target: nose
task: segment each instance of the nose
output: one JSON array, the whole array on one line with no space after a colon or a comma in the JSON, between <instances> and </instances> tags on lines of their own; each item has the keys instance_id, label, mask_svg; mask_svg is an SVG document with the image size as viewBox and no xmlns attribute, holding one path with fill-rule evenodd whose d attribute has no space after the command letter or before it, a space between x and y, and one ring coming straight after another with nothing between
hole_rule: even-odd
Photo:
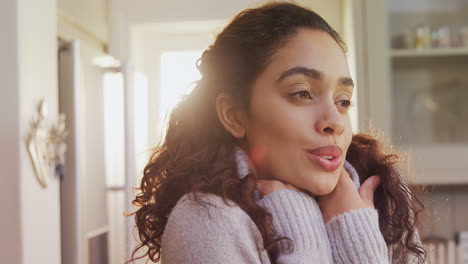
<instances>
[{"instance_id":1,"label":"nose","mask_svg":"<svg viewBox=\"0 0 468 264\"><path fill-rule=\"evenodd\" d=\"M345 129L344 119L339 112L334 102L325 104L321 108L324 110L320 114L318 119L316 123L316 129L319 134L328 135L341 135Z\"/></svg>"}]
</instances>

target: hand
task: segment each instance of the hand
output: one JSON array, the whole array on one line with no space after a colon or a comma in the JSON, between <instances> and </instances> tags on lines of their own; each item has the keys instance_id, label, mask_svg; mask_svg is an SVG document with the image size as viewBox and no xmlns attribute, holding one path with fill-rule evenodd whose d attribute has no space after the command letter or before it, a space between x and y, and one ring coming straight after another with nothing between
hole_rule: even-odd
<instances>
[{"instance_id":1,"label":"hand","mask_svg":"<svg viewBox=\"0 0 468 264\"><path fill-rule=\"evenodd\" d=\"M277 190L285 189L289 189L294 190L298 192L301 192L301 190L290 184L281 182L282 181L274 180L257 180L257 182L256 187L262 197L268 194Z\"/></svg>"},{"instance_id":2,"label":"hand","mask_svg":"<svg viewBox=\"0 0 468 264\"><path fill-rule=\"evenodd\" d=\"M348 172L343 168L341 175L335 188L330 194L318 197L318 201L325 223L327 223L334 217L357 208L375 208L373 201L374 192L380 183L380 179L379 176L370 176L361 186L359 192L357 190Z\"/></svg>"}]
</instances>

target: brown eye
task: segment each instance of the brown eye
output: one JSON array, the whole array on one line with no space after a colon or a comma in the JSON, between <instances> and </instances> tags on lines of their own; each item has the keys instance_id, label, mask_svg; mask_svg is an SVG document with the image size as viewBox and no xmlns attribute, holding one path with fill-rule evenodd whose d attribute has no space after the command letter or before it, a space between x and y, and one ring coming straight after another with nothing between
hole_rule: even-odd
<instances>
[{"instance_id":1,"label":"brown eye","mask_svg":"<svg viewBox=\"0 0 468 264\"><path fill-rule=\"evenodd\" d=\"M310 92L304 90L302 91L296 92L291 94L291 95L299 97L305 99L312 99L311 94L310 96Z\"/></svg>"},{"instance_id":2,"label":"brown eye","mask_svg":"<svg viewBox=\"0 0 468 264\"><path fill-rule=\"evenodd\" d=\"M340 107L349 108L351 105L351 101L349 100L342 100L338 102L338 104Z\"/></svg>"}]
</instances>

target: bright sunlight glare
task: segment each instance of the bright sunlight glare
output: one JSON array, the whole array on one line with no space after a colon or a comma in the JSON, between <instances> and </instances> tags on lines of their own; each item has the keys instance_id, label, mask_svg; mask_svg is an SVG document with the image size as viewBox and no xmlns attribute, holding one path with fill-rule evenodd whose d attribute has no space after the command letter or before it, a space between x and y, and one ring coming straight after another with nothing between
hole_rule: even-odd
<instances>
[{"instance_id":1,"label":"bright sunlight glare","mask_svg":"<svg viewBox=\"0 0 468 264\"><path fill-rule=\"evenodd\" d=\"M160 119L164 124L163 131L165 131L170 112L181 99L192 90L194 81L200 80L201 76L196 66L197 59L201 57L202 51L173 51L169 52L166 52L161 55L161 98Z\"/></svg>"},{"instance_id":2,"label":"bright sunlight glare","mask_svg":"<svg viewBox=\"0 0 468 264\"><path fill-rule=\"evenodd\" d=\"M124 83L122 73L105 73L103 78L104 94L104 115L105 145L106 181L108 186L124 186L124 166L125 162L124 143Z\"/></svg>"}]
</instances>

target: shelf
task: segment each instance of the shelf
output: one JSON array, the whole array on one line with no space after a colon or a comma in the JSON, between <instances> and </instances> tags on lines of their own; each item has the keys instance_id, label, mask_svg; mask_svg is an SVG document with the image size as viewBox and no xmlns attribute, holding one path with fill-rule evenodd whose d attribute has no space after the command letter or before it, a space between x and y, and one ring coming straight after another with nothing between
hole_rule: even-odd
<instances>
[{"instance_id":1,"label":"shelf","mask_svg":"<svg viewBox=\"0 0 468 264\"><path fill-rule=\"evenodd\" d=\"M400 58L423 57L427 57L450 56L468 56L468 47L463 47L461 48L441 48L419 49L395 49L391 50L391 57L396 58Z\"/></svg>"}]
</instances>

